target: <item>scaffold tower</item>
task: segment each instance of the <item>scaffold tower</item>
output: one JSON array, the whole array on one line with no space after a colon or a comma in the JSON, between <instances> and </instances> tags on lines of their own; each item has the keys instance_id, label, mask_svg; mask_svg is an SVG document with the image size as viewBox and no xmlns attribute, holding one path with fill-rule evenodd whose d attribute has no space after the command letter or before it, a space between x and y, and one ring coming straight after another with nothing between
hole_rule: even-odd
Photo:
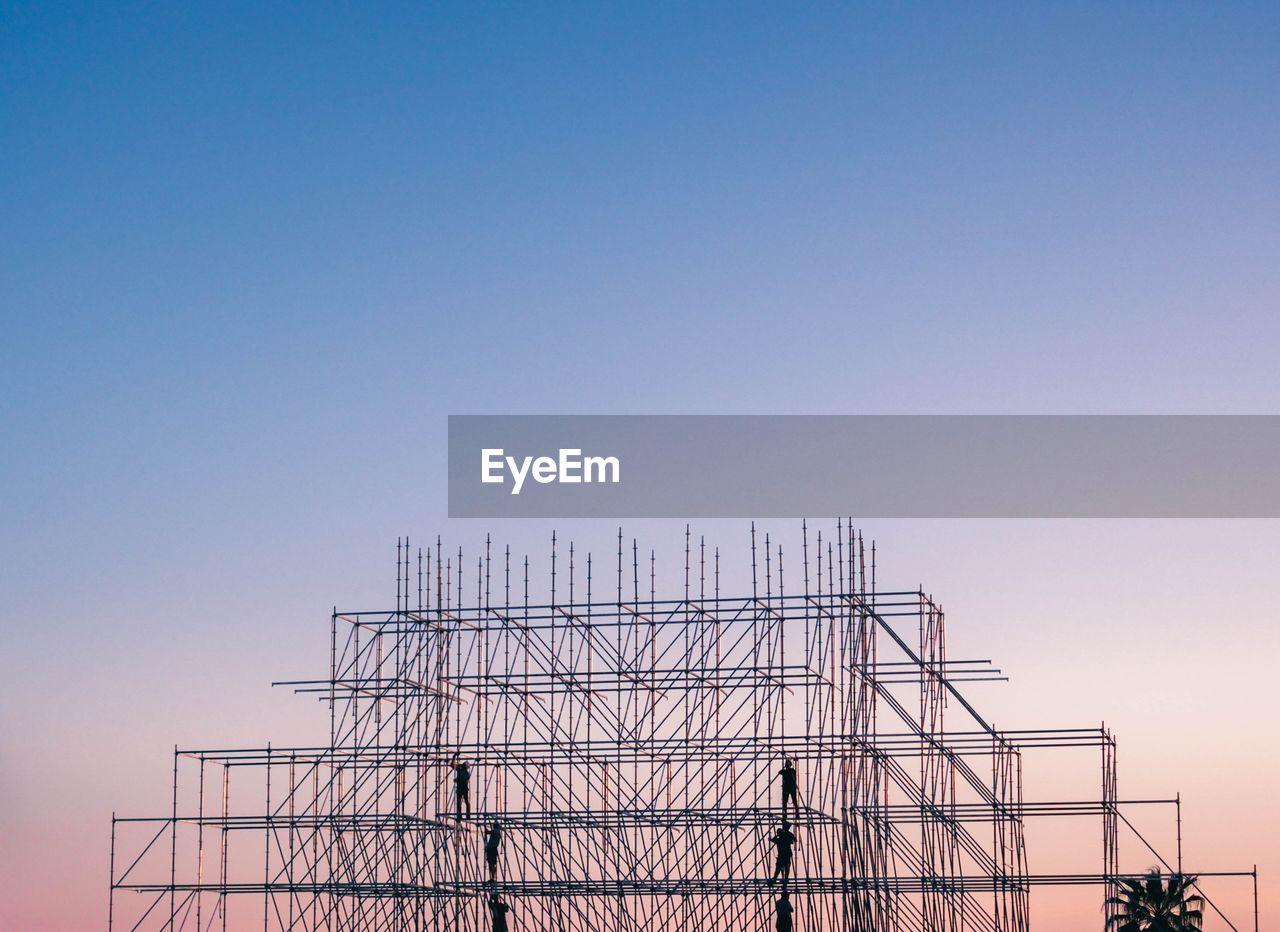
<instances>
[{"instance_id":1,"label":"scaffold tower","mask_svg":"<svg viewBox=\"0 0 1280 932\"><path fill-rule=\"evenodd\" d=\"M487 541L480 556L398 542L396 608L331 614L328 676L279 684L320 700L330 719L327 746L175 751L171 810L158 818L112 817L109 924L112 930L576 930L580 932L777 929L865 932L1021 932L1031 926L1029 892L1039 884L1095 887L1099 926L1121 875L1116 852L1126 804L1117 795L1115 741L1106 727L1004 731L987 723L960 691L966 683L1001 677L989 661L949 659L943 611L922 591L878 591L875 546L843 520L819 532L803 526L797 554L751 529L747 591L721 587L722 553L687 531L675 589L659 584L656 555L621 535L603 560L554 540L541 568ZM1091 874L1034 874L1028 868L1026 820L1057 816L1098 819L1101 831L1099 870ZM1102 789L1082 801L1025 801L1022 755L1049 746L1099 755ZM792 859L781 868L779 832L790 832Z\"/></svg>"}]
</instances>

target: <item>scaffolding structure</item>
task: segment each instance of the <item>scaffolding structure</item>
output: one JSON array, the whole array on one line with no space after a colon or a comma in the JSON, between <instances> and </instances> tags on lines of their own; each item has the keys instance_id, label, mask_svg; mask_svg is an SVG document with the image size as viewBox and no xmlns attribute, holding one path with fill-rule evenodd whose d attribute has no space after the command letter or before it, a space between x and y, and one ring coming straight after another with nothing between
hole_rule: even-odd
<instances>
[{"instance_id":1,"label":"scaffolding structure","mask_svg":"<svg viewBox=\"0 0 1280 932\"><path fill-rule=\"evenodd\" d=\"M990 726L960 692L962 684L1001 677L989 661L948 659L944 613L923 591L878 592L875 547L843 520L825 535L803 528L799 559L751 531L749 593L722 593L720 552L686 532L681 589L659 593L655 554L618 535L616 552L603 561L552 543L548 575L488 544L478 559L398 542L395 610L332 613L328 677L280 684L320 699L330 714L327 746L175 751L171 811L161 818L112 818L109 928L124 930L490 930L493 908L509 907L511 928L625 932L664 929L766 929L789 903L797 930L1019 932L1030 927L1029 893L1036 884L1098 887L1098 918L1121 877L1116 847L1127 805L1180 805L1180 801L1119 799L1114 738L1105 727L1007 731ZM1033 874L1023 833L1028 818L1096 818L1102 832L1097 874ZM1098 754L1103 781L1095 799L1041 802L1024 800L1022 752L1053 747ZM776 879L771 839L786 822L796 839L794 865ZM778 772L789 759L798 775L796 800L784 801ZM503 830L492 877L482 849L494 822ZM473 774L465 809L455 787L460 763ZM532 577L550 580L541 598Z\"/></svg>"}]
</instances>

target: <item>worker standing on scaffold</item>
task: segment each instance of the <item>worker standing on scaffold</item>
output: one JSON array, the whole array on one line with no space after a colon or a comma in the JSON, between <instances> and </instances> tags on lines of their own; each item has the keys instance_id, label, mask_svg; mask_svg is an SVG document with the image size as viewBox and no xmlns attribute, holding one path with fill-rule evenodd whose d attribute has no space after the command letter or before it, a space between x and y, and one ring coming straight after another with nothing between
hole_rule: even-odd
<instances>
[{"instance_id":1,"label":"worker standing on scaffold","mask_svg":"<svg viewBox=\"0 0 1280 932\"><path fill-rule=\"evenodd\" d=\"M788 894L784 892L776 902L776 928L777 932L793 932L793 923L792 918L793 908L789 900Z\"/></svg>"},{"instance_id":2,"label":"worker standing on scaffold","mask_svg":"<svg viewBox=\"0 0 1280 932\"><path fill-rule=\"evenodd\" d=\"M489 908L491 916L491 932L509 932L507 915L510 911L510 907L503 903L497 893L491 893L489 900Z\"/></svg>"},{"instance_id":3,"label":"worker standing on scaffold","mask_svg":"<svg viewBox=\"0 0 1280 932\"><path fill-rule=\"evenodd\" d=\"M791 869L793 854L793 847L796 841L795 835L790 829L790 823L784 819L781 827L774 835L772 843L777 849L774 873L768 882L772 885L776 879L781 878L785 884L789 877Z\"/></svg>"},{"instance_id":4,"label":"worker standing on scaffold","mask_svg":"<svg viewBox=\"0 0 1280 932\"><path fill-rule=\"evenodd\" d=\"M491 882L496 880L498 857L502 839L502 829L500 823L495 819L487 836L484 848L485 858Z\"/></svg>"},{"instance_id":5,"label":"worker standing on scaffold","mask_svg":"<svg viewBox=\"0 0 1280 932\"><path fill-rule=\"evenodd\" d=\"M798 785L796 769L793 762L790 758L786 758L779 773L781 780L781 803L784 813L789 799L798 812L799 807L798 798Z\"/></svg>"},{"instance_id":6,"label":"worker standing on scaffold","mask_svg":"<svg viewBox=\"0 0 1280 932\"><path fill-rule=\"evenodd\" d=\"M469 787L471 774L469 766L464 760L455 764L455 789L456 795L457 817L461 820L464 804L469 817L471 814L471 806L469 796Z\"/></svg>"}]
</instances>

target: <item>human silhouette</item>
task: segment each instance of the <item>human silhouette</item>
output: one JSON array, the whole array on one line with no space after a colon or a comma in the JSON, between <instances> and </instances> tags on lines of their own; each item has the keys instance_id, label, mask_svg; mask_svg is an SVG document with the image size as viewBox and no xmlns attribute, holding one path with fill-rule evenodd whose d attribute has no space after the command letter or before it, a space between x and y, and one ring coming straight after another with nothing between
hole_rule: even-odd
<instances>
[{"instance_id":1,"label":"human silhouette","mask_svg":"<svg viewBox=\"0 0 1280 932\"><path fill-rule=\"evenodd\" d=\"M466 762L460 762L455 765L455 781L457 816L461 820L464 805L469 817L471 814L471 806L469 796L469 786L471 774L469 766Z\"/></svg>"},{"instance_id":2,"label":"human silhouette","mask_svg":"<svg viewBox=\"0 0 1280 932\"><path fill-rule=\"evenodd\" d=\"M774 835L771 843L777 848L777 852L774 872L769 881L770 885L781 876L785 884L790 874L794 847L796 840L794 833L790 829L790 823L784 819L781 827Z\"/></svg>"},{"instance_id":3,"label":"human silhouette","mask_svg":"<svg viewBox=\"0 0 1280 932\"><path fill-rule=\"evenodd\" d=\"M784 892L776 902L776 928L777 932L792 932L793 928L793 923L792 918L793 908L789 900L788 895Z\"/></svg>"},{"instance_id":4,"label":"human silhouette","mask_svg":"<svg viewBox=\"0 0 1280 932\"><path fill-rule=\"evenodd\" d=\"M792 760L788 758L783 761L783 766L779 773L781 778L781 806L785 810L789 799L797 811L799 807L798 798L798 786L796 769Z\"/></svg>"},{"instance_id":5,"label":"human silhouette","mask_svg":"<svg viewBox=\"0 0 1280 932\"><path fill-rule=\"evenodd\" d=\"M496 892L489 897L489 908L491 916L491 932L509 932L509 928L507 915L510 911L510 907L503 903Z\"/></svg>"},{"instance_id":6,"label":"human silhouette","mask_svg":"<svg viewBox=\"0 0 1280 932\"><path fill-rule=\"evenodd\" d=\"M484 849L486 863L491 881L496 879L498 856L502 839L502 829L500 823L495 819L486 838Z\"/></svg>"}]
</instances>

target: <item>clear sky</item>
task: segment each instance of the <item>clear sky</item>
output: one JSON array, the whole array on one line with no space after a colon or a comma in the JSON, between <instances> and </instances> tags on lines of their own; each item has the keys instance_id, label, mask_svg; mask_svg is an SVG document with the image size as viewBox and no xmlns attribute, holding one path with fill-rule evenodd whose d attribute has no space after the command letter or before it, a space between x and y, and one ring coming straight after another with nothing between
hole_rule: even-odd
<instances>
[{"instance_id":1,"label":"clear sky","mask_svg":"<svg viewBox=\"0 0 1280 932\"><path fill-rule=\"evenodd\" d=\"M445 521L444 418L448 412L1118 412L1275 413L1280 332L1280 8L1273 4L740 5L56 5L0 2L0 501L0 837L0 926L66 932L102 925L109 812L162 810L171 746L286 741L321 725L319 712L265 684L321 667L328 608L387 603L396 534L447 535L474 546L487 528ZM1122 787L1201 788L1188 833L1217 866L1269 868L1263 908L1280 890L1271 720L1280 527L1273 522L1129 524L975 522L868 525L890 548L893 578L932 590L951 610L952 638L1005 665L1016 681L989 694L994 716L1030 710L1068 722L1106 719L1122 733ZM539 548L550 528L519 525L494 531Z\"/></svg>"}]
</instances>

